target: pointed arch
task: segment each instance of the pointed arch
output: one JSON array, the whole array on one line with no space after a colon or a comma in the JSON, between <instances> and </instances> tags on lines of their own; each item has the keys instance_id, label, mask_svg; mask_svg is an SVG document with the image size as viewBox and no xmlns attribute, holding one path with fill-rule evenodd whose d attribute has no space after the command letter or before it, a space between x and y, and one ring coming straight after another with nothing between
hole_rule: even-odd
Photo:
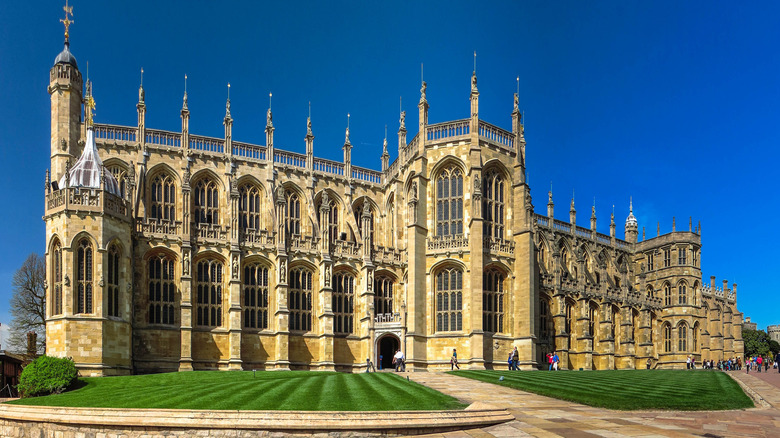
<instances>
[{"instance_id":1,"label":"pointed arch","mask_svg":"<svg viewBox=\"0 0 780 438\"><path fill-rule=\"evenodd\" d=\"M126 183L125 179L128 173L129 166L125 162L118 158L114 157L104 160L104 168L114 176L118 183L120 196L125 199L126 189Z\"/></svg>"},{"instance_id":2,"label":"pointed arch","mask_svg":"<svg viewBox=\"0 0 780 438\"><path fill-rule=\"evenodd\" d=\"M49 304L49 316L61 315L63 311L62 301L63 297L63 256L62 245L59 237L55 235L50 241L49 248L49 274L52 285L48 302Z\"/></svg>"},{"instance_id":3,"label":"pointed arch","mask_svg":"<svg viewBox=\"0 0 780 438\"><path fill-rule=\"evenodd\" d=\"M146 197L148 204L146 215L148 219L168 222L176 220L176 216L177 210L176 206L179 192L178 188L181 187L181 182L176 172L166 164L162 163L154 166L147 172Z\"/></svg>"},{"instance_id":4,"label":"pointed arch","mask_svg":"<svg viewBox=\"0 0 780 438\"><path fill-rule=\"evenodd\" d=\"M687 283L683 278L677 282L677 287L676 285L677 291L678 301L677 305L687 305L689 300L688 299L688 288Z\"/></svg>"}]
</instances>

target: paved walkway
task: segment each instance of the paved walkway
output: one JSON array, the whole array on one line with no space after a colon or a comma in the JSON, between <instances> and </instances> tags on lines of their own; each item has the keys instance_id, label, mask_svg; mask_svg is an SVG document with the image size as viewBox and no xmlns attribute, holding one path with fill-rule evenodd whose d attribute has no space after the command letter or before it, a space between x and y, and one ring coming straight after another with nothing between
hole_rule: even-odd
<instances>
[{"instance_id":1,"label":"paved walkway","mask_svg":"<svg viewBox=\"0 0 780 438\"><path fill-rule=\"evenodd\" d=\"M703 436L710 437L776 437L780 428L780 387L780 375L776 384L767 383L755 375L736 372L734 376L766 400L774 407L732 411L681 412L659 411L641 411L623 412L585 406L448 374L431 372L431 373L407 373L412 380L453 396L467 403L479 401L506 408L515 416L515 421L485 428L430 435L426 437L446 438L493 437L595 437L652 436L675 437Z\"/></svg>"}]
</instances>

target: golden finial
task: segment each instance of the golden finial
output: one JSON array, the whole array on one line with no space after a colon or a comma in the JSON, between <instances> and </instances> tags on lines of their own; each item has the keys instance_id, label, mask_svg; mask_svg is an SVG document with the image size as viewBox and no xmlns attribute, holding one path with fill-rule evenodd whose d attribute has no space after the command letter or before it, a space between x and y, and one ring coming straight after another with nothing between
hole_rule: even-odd
<instances>
[{"instance_id":1,"label":"golden finial","mask_svg":"<svg viewBox=\"0 0 780 438\"><path fill-rule=\"evenodd\" d=\"M63 8L65 14L65 18L59 20L64 24L65 30L65 38L67 43L69 37L69 26L75 22L69 18L69 14L72 18L73 12L72 13L73 7L68 5L68 0L66 0L66 4Z\"/></svg>"},{"instance_id":2,"label":"golden finial","mask_svg":"<svg viewBox=\"0 0 780 438\"><path fill-rule=\"evenodd\" d=\"M87 80L87 93L85 101L85 116L87 127L92 127L95 110L95 101L93 97L92 90L92 85L91 81Z\"/></svg>"}]
</instances>

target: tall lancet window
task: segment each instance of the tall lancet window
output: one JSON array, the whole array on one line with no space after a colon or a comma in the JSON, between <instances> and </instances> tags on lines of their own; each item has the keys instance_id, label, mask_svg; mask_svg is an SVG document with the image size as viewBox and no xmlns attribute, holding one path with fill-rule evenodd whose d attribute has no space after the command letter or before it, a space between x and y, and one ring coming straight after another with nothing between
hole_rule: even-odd
<instances>
[{"instance_id":1,"label":"tall lancet window","mask_svg":"<svg viewBox=\"0 0 780 438\"><path fill-rule=\"evenodd\" d=\"M239 187L239 225L241 230L251 229L256 230L260 230L260 219L261 215L260 210L260 190L254 185L247 184Z\"/></svg>"},{"instance_id":2,"label":"tall lancet window","mask_svg":"<svg viewBox=\"0 0 780 438\"><path fill-rule=\"evenodd\" d=\"M170 325L175 323L176 278L175 273L174 259L164 253L160 253L150 258L148 264L148 285L149 301L148 322L151 324L165 324Z\"/></svg>"},{"instance_id":3,"label":"tall lancet window","mask_svg":"<svg viewBox=\"0 0 780 438\"><path fill-rule=\"evenodd\" d=\"M222 297L223 283L222 272L223 270L222 263L213 259L207 259L197 262L197 302L196 307L197 321L197 325L209 327L218 327L222 325Z\"/></svg>"},{"instance_id":4,"label":"tall lancet window","mask_svg":"<svg viewBox=\"0 0 780 438\"><path fill-rule=\"evenodd\" d=\"M286 225L288 234L293 235L301 235L301 203L299 195L295 192L289 189L285 191L286 203Z\"/></svg>"},{"instance_id":5,"label":"tall lancet window","mask_svg":"<svg viewBox=\"0 0 780 438\"><path fill-rule=\"evenodd\" d=\"M114 164L115 165L108 166L107 170L111 172L114 176L119 184L119 189L120 195L123 199L125 196L126 185L125 181L126 171L122 166Z\"/></svg>"},{"instance_id":6,"label":"tall lancet window","mask_svg":"<svg viewBox=\"0 0 780 438\"><path fill-rule=\"evenodd\" d=\"M357 224L360 235L363 236L365 231L363 229L363 218L362 220L363 212L363 207L361 203L361 206L355 208L354 213L355 219ZM373 245L374 239L374 222L375 218L374 209L372 206L369 206L370 217L369 238Z\"/></svg>"},{"instance_id":7,"label":"tall lancet window","mask_svg":"<svg viewBox=\"0 0 780 438\"><path fill-rule=\"evenodd\" d=\"M176 208L175 204L176 194L176 189L173 177L165 173L161 173L153 178L150 186L151 194L151 199L149 213L149 218L161 221L174 221L176 217Z\"/></svg>"},{"instance_id":8,"label":"tall lancet window","mask_svg":"<svg viewBox=\"0 0 780 438\"><path fill-rule=\"evenodd\" d=\"M208 178L204 178L197 183L194 190L195 200L194 204L195 210L194 214L196 224L208 224L215 225L219 224L219 191L216 183L212 180Z\"/></svg>"},{"instance_id":9,"label":"tall lancet window","mask_svg":"<svg viewBox=\"0 0 780 438\"><path fill-rule=\"evenodd\" d=\"M290 275L288 307L290 311L289 320L289 326L290 330L303 331L311 331L311 325L312 296L313 284L313 276L312 272L302 267L290 269Z\"/></svg>"},{"instance_id":10,"label":"tall lancet window","mask_svg":"<svg viewBox=\"0 0 780 438\"><path fill-rule=\"evenodd\" d=\"M333 283L332 308L334 315L334 333L343 334L348 334L353 332L354 308L354 291L355 277L346 272L340 272L333 275Z\"/></svg>"},{"instance_id":11,"label":"tall lancet window","mask_svg":"<svg viewBox=\"0 0 780 438\"><path fill-rule=\"evenodd\" d=\"M52 245L51 257L52 294L50 304L50 314L53 316L62 314L62 288L63 278L62 255L62 246L58 240Z\"/></svg>"},{"instance_id":12,"label":"tall lancet window","mask_svg":"<svg viewBox=\"0 0 780 438\"><path fill-rule=\"evenodd\" d=\"M93 312L93 249L88 239L83 239L78 243L77 254L77 284L76 313L80 314Z\"/></svg>"},{"instance_id":13,"label":"tall lancet window","mask_svg":"<svg viewBox=\"0 0 780 438\"><path fill-rule=\"evenodd\" d=\"M245 328L268 329L268 308L269 286L269 269L266 267L257 263L249 264L244 267L243 290L244 299L243 314L243 325Z\"/></svg>"},{"instance_id":14,"label":"tall lancet window","mask_svg":"<svg viewBox=\"0 0 780 438\"><path fill-rule=\"evenodd\" d=\"M393 314L393 287L394 285L392 279L386 276L380 275L376 275L374 283L374 293L375 291L374 303L375 315Z\"/></svg>"},{"instance_id":15,"label":"tall lancet window","mask_svg":"<svg viewBox=\"0 0 780 438\"><path fill-rule=\"evenodd\" d=\"M504 201L504 180L502 175L493 168L484 175L483 184L483 231L484 237L490 237L499 239L504 237L505 206Z\"/></svg>"},{"instance_id":16,"label":"tall lancet window","mask_svg":"<svg viewBox=\"0 0 780 438\"><path fill-rule=\"evenodd\" d=\"M462 304L463 272L458 268L451 268L440 271L436 277L436 330L444 332L447 331L458 331L462 330Z\"/></svg>"},{"instance_id":17,"label":"tall lancet window","mask_svg":"<svg viewBox=\"0 0 780 438\"><path fill-rule=\"evenodd\" d=\"M463 233L463 176L461 170L456 167L451 167L442 171L437 178L436 183L436 235L440 237L462 235Z\"/></svg>"},{"instance_id":18,"label":"tall lancet window","mask_svg":"<svg viewBox=\"0 0 780 438\"><path fill-rule=\"evenodd\" d=\"M107 312L108 316L116 317L120 317L120 311L119 300L120 296L119 291L119 279L121 254L118 246L114 244L109 248L108 255L108 262L107 271L108 275L107 282L108 307Z\"/></svg>"},{"instance_id":19,"label":"tall lancet window","mask_svg":"<svg viewBox=\"0 0 780 438\"><path fill-rule=\"evenodd\" d=\"M505 275L496 269L488 269L483 275L483 331L487 332L500 333L504 331L504 287Z\"/></svg>"}]
</instances>

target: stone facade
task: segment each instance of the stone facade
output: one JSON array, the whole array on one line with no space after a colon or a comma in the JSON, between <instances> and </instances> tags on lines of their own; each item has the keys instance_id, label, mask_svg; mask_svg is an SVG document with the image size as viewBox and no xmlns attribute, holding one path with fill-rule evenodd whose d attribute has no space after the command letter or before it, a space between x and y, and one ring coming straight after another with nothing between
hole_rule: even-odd
<instances>
[{"instance_id":1,"label":"stone facade","mask_svg":"<svg viewBox=\"0 0 780 438\"><path fill-rule=\"evenodd\" d=\"M780 342L780 325L769 325L767 328L767 332L770 338L770 339L775 341Z\"/></svg>"},{"instance_id":2,"label":"stone facade","mask_svg":"<svg viewBox=\"0 0 780 438\"><path fill-rule=\"evenodd\" d=\"M345 135L343 163L315 158L311 120L307 122L306 155L275 149L271 109L267 114L265 147L233 141L229 99L226 106L224 139L191 135L186 92L182 106L180 133L146 129L144 89L139 88L138 126L92 125L81 120L84 84L75 62L61 61L62 54L51 70L49 90L52 104L51 177L47 175L45 210L48 273L47 354L73 357L83 374L99 375L201 369L290 369L360 371L368 359L388 366L395 348L404 349L409 370L448 369L453 347L465 368L501 368L514 347L518 348L522 370L545 366L544 353L557 349L564 368L606 369L643 367L648 360L659 367L684 367L685 358L716 359L742 354L741 316L736 307L736 289L701 283L701 237L697 227L638 241L636 219L629 215L623 240L616 238L614 215L609 236L596 232L595 209L588 229L577 226L573 200L568 223L554 219L551 193L546 216L535 213L526 179L525 141L516 94L510 132L481 120L476 74L471 77L470 118L429 125L425 82L421 88L418 132L408 143L404 112L399 116L398 159L391 163L385 140L381 172L352 166L349 129ZM117 196L100 187L56 186L84 147L90 129L106 170L115 176L122 190Z\"/></svg>"}]
</instances>

